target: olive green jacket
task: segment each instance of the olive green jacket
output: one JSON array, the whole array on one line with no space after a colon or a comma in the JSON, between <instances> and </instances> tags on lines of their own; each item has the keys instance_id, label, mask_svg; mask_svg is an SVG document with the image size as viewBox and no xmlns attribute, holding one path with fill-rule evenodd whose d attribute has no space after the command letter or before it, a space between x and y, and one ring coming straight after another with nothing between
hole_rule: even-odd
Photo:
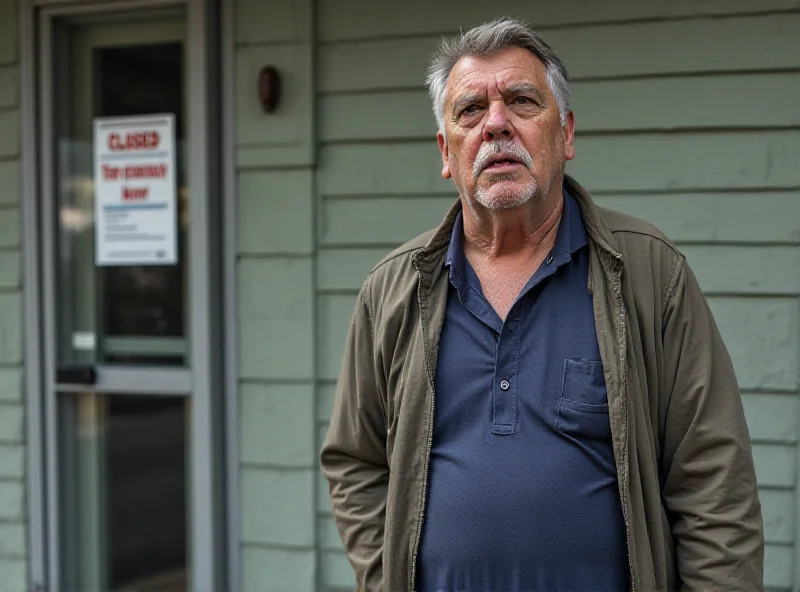
<instances>
[{"instance_id":1,"label":"olive green jacket","mask_svg":"<svg viewBox=\"0 0 800 592\"><path fill-rule=\"evenodd\" d=\"M643 221L597 207L583 188L567 175L564 183L580 205L590 244L589 290L592 294L597 336L606 379L611 433L627 541L632 590L761 590L763 585L763 525L748 431L732 363L697 281L681 253L659 231ZM360 590L412 591L425 506L435 404L435 381L438 344L444 320L449 279L443 263L459 204L455 204L438 228L415 239L391 253L370 272L359 293L348 336L330 424L320 455L322 470L329 483L334 516Z\"/></svg>"}]
</instances>

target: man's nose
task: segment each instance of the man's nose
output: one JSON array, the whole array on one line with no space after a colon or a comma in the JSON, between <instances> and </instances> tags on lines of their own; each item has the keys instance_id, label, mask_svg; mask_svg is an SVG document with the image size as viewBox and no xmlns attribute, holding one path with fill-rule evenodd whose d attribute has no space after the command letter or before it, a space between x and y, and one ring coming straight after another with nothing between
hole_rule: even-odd
<instances>
[{"instance_id":1,"label":"man's nose","mask_svg":"<svg viewBox=\"0 0 800 592\"><path fill-rule=\"evenodd\" d=\"M483 137L484 141L492 141L500 139L510 139L514 137L514 128L509 118L505 104L492 103L489 108L488 118L484 126L483 133Z\"/></svg>"}]
</instances>

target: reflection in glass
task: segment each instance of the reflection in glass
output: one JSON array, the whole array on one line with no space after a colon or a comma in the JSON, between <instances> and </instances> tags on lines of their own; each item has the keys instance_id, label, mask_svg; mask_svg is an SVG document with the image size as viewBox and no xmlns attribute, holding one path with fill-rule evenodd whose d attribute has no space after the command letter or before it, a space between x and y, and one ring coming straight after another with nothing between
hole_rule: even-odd
<instances>
[{"instance_id":1,"label":"reflection in glass","mask_svg":"<svg viewBox=\"0 0 800 592\"><path fill-rule=\"evenodd\" d=\"M182 48L180 43L130 47L101 48L94 51L95 70L99 83L96 88L96 115L105 117L165 113L176 113L176 135L180 147L184 137L182 111ZM184 277L182 266L139 266L107 267L101 268L105 307L104 326L106 335L123 336L151 336L180 337L184 335L183 301ZM186 259L185 231L179 234L179 262ZM178 187L184 187L185 166L178 169ZM185 223L185 208L180 208L179 219Z\"/></svg>"},{"instance_id":2,"label":"reflection in glass","mask_svg":"<svg viewBox=\"0 0 800 592\"><path fill-rule=\"evenodd\" d=\"M181 397L80 394L61 394L62 441L60 465L65 486L62 498L66 520L63 529L67 589L79 591L106 590L116 592L178 591L187 590L187 446L188 403Z\"/></svg>"},{"instance_id":3,"label":"reflection in glass","mask_svg":"<svg viewBox=\"0 0 800 592\"><path fill-rule=\"evenodd\" d=\"M160 364L188 364L187 273L188 190L186 183L184 101L184 46L180 41L151 44L98 43L92 36L93 29L77 27L65 29L63 44L67 49L55 57L64 66L56 71L63 72L59 87L70 100L60 102L56 120L58 155L57 187L60 213L58 221L59 309L59 361L64 362L112 362L142 363L145 358ZM176 118L179 265L95 267L94 191L93 170L93 118L100 117L173 113Z\"/></svg>"}]
</instances>

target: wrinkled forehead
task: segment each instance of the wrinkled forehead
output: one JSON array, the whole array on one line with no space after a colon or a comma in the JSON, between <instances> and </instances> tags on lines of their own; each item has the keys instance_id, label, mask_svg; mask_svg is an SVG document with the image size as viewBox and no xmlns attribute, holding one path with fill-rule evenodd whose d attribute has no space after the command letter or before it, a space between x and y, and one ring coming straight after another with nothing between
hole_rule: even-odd
<instances>
[{"instance_id":1,"label":"wrinkled forehead","mask_svg":"<svg viewBox=\"0 0 800 592\"><path fill-rule=\"evenodd\" d=\"M467 93L472 94L502 93L511 88L516 88L526 85L534 86L546 93L546 70L544 64L530 51L520 48L510 48L487 57L465 56L458 60L452 69L448 77L446 91L446 103L451 104L459 95Z\"/></svg>"}]
</instances>

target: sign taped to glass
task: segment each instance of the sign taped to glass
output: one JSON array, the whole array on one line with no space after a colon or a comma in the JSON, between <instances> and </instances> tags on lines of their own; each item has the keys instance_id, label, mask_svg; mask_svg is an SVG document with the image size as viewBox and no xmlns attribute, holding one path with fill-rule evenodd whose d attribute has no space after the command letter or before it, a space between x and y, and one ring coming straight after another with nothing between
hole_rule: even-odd
<instances>
[{"instance_id":1,"label":"sign taped to glass","mask_svg":"<svg viewBox=\"0 0 800 592\"><path fill-rule=\"evenodd\" d=\"M177 188L175 174L176 160L174 114L154 114L144 116L101 118L94 119L95 241L95 264L101 266L172 265L177 264Z\"/></svg>"}]
</instances>

